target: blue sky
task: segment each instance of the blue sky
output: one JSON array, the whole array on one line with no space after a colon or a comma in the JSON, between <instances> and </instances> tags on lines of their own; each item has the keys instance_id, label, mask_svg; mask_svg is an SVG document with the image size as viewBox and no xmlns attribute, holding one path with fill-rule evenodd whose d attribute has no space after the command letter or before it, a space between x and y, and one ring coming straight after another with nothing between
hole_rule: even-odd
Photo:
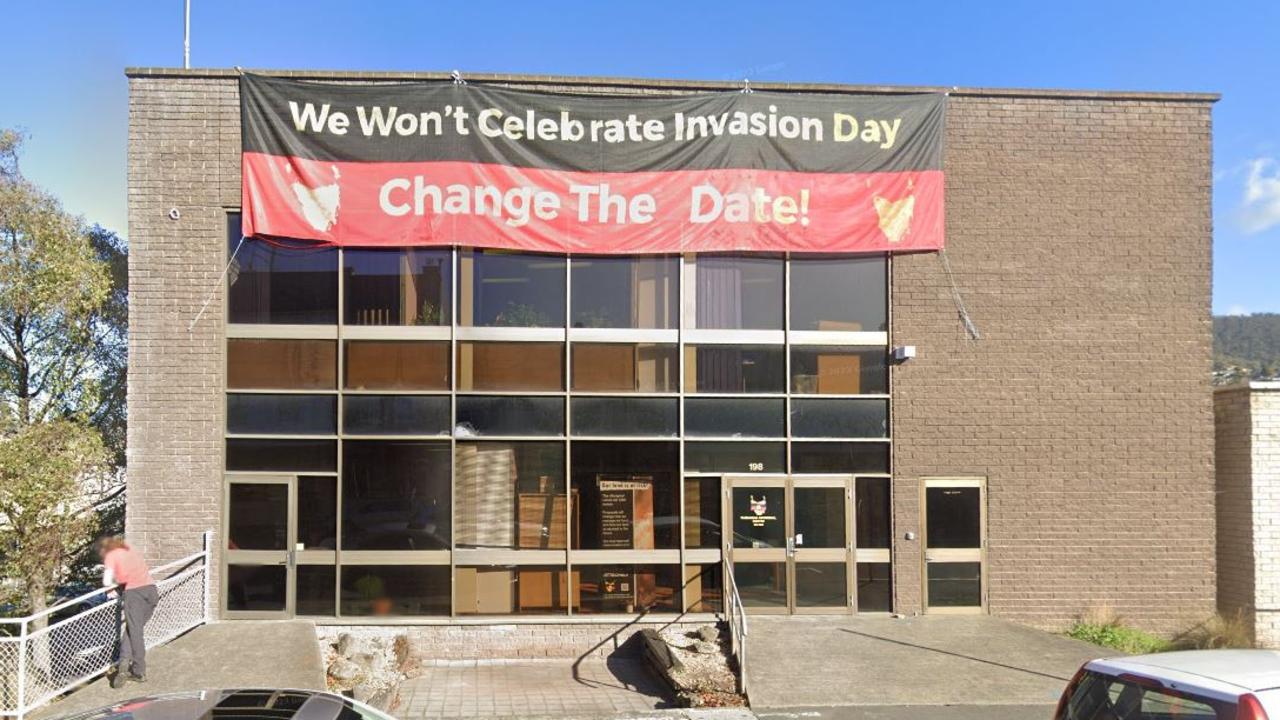
<instances>
[{"instance_id":1,"label":"blue sky","mask_svg":"<svg viewBox=\"0 0 1280 720\"><path fill-rule=\"evenodd\" d=\"M446 70L641 76L668 78L983 86L1214 91L1224 94L1214 113L1215 312L1280 312L1280 2L1115 2L804 2L497 2L192 0L192 65L205 67ZM0 75L0 127L21 127L31 135L23 165L26 174L60 196L69 209L125 234L127 106L126 65L173 66L182 64L182 0L118 2L10 0L5 10L5 72Z\"/></svg>"}]
</instances>

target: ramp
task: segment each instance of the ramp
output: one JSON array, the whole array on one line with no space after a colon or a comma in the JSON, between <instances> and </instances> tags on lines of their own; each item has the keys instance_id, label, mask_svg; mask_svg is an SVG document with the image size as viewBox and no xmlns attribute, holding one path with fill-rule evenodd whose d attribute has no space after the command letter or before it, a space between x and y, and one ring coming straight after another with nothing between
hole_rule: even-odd
<instances>
[{"instance_id":1,"label":"ramp","mask_svg":"<svg viewBox=\"0 0 1280 720\"><path fill-rule=\"evenodd\" d=\"M277 688L325 689L325 674L314 624L306 621L250 622L237 621L203 625L167 644L150 650L147 655L148 675L146 684L129 683L122 689L112 689L106 678L100 678L36 712L34 717L51 718L95 708L140 696L205 689L258 687Z\"/></svg>"}]
</instances>

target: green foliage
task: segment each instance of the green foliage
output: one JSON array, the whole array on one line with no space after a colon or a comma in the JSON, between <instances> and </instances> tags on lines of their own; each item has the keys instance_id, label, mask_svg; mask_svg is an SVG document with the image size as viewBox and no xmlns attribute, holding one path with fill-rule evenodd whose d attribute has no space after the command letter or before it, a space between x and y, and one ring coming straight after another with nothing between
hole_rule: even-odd
<instances>
[{"instance_id":1,"label":"green foliage","mask_svg":"<svg viewBox=\"0 0 1280 720\"><path fill-rule=\"evenodd\" d=\"M1280 313L1260 313L1246 316L1218 316L1213 318L1215 350L1214 355L1215 380L1222 384L1251 379L1280 378Z\"/></svg>"},{"instance_id":2,"label":"green foliage","mask_svg":"<svg viewBox=\"0 0 1280 720\"><path fill-rule=\"evenodd\" d=\"M1145 654L1163 651L1169 648L1169 642L1159 636L1126 626L1116 621L1105 623L1097 623L1081 621L1075 623L1066 633L1069 637L1116 650L1126 654Z\"/></svg>"},{"instance_id":3,"label":"green foliage","mask_svg":"<svg viewBox=\"0 0 1280 720\"><path fill-rule=\"evenodd\" d=\"M508 327L544 327L551 324L550 318L545 314L532 305L522 303L508 302L504 310L495 317L494 325Z\"/></svg>"}]
</instances>

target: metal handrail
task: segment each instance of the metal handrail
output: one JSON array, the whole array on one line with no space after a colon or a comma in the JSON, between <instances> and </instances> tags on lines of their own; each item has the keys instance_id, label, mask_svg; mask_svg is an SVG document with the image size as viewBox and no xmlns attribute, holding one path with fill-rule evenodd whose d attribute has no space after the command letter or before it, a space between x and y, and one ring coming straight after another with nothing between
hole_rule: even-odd
<instances>
[{"instance_id":1,"label":"metal handrail","mask_svg":"<svg viewBox=\"0 0 1280 720\"><path fill-rule=\"evenodd\" d=\"M738 692L745 697L748 693L747 658L746 640L748 633L748 626L745 611L732 569L732 563L728 560L724 562L728 604L727 617L729 626L732 652L737 662L738 668Z\"/></svg>"}]
</instances>

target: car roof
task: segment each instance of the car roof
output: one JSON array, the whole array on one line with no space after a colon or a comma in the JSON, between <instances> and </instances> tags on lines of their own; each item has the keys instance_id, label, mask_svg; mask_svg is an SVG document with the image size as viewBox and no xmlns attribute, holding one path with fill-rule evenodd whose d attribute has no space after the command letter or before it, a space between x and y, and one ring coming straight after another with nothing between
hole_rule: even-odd
<instances>
[{"instance_id":1,"label":"car roof","mask_svg":"<svg viewBox=\"0 0 1280 720\"><path fill-rule=\"evenodd\" d=\"M1180 651L1125 657L1109 658L1098 662L1111 672L1130 672L1159 676L1162 671L1188 675L1235 686L1250 691L1257 691L1280 688L1280 652L1268 650L1238 649Z\"/></svg>"}]
</instances>

